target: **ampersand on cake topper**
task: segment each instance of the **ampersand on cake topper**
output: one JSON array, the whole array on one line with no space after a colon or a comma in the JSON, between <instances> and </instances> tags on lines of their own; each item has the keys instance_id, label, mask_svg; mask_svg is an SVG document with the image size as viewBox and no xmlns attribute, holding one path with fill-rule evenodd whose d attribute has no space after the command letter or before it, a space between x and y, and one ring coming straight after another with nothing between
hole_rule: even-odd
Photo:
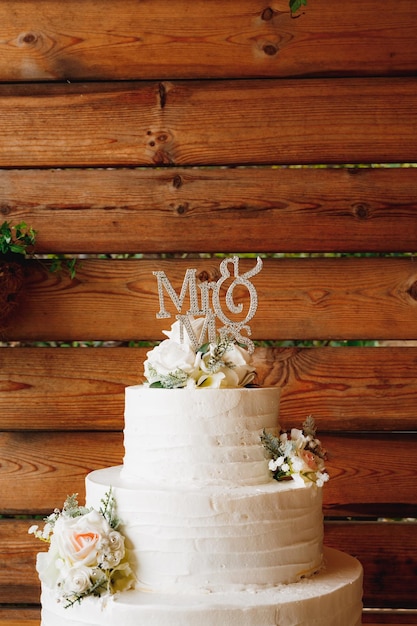
<instances>
[{"instance_id":1,"label":"ampersand on cake topper","mask_svg":"<svg viewBox=\"0 0 417 626\"><path fill-rule=\"evenodd\" d=\"M164 287L178 312L175 318L181 322L181 334L185 328L195 350L207 339L210 343L215 340L216 332L216 317L224 325L218 329L220 336L226 336L241 344L245 345L249 352L253 352L255 346L249 337L241 334L251 335L251 330L248 323L255 315L258 303L257 292L250 279L261 271L263 264L261 258L257 258L256 265L250 270L242 274L239 273L239 258L235 256L226 258L220 263L220 271L221 277L216 281L207 281L198 283L201 299L199 304L196 275L197 269L187 269L179 296L176 293L164 271L154 271L153 273L157 278L160 311L155 316L159 319L172 317L165 307ZM228 282L230 283L226 289L225 302L229 313L235 316L243 312L243 303L236 304L233 295L235 288L239 286L245 287L249 293L249 306L245 317L238 321L230 318L224 310L221 303L221 287ZM200 337L196 337L191 324L191 318L204 316L204 322ZM190 308L183 314L182 310L187 291L189 292ZM232 276L228 266L232 266L233 275ZM210 307L210 292L212 292L211 305Z\"/></svg>"}]
</instances>

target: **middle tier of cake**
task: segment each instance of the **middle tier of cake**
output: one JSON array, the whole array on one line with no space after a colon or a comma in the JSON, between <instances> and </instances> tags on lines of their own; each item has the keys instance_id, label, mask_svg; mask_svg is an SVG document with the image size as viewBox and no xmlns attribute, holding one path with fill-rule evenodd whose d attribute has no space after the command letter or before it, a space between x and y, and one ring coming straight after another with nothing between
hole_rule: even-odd
<instances>
[{"instance_id":1,"label":"middle tier of cake","mask_svg":"<svg viewBox=\"0 0 417 626\"><path fill-rule=\"evenodd\" d=\"M270 481L264 484L242 486L218 485L165 487L125 480L121 475L122 466L93 471L86 479L86 505L99 509L102 501L111 488L117 504L117 514L122 523L121 529L126 538L126 547L138 581L135 588L158 592L179 592L188 590L215 591L239 590L294 582L317 571L322 563L323 518L322 509L322 489L314 484L298 485L294 481L282 482Z\"/></svg>"}]
</instances>

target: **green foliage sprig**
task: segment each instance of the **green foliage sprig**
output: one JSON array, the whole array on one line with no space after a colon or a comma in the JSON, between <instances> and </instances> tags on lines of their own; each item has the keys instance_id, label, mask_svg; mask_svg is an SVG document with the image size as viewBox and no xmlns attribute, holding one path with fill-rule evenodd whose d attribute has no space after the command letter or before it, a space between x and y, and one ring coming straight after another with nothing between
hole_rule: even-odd
<instances>
[{"instance_id":1,"label":"green foliage sprig","mask_svg":"<svg viewBox=\"0 0 417 626\"><path fill-rule=\"evenodd\" d=\"M289 4L290 10L292 15L298 11L302 6L306 6L307 4L307 0L289 0Z\"/></svg>"},{"instance_id":2,"label":"green foliage sprig","mask_svg":"<svg viewBox=\"0 0 417 626\"><path fill-rule=\"evenodd\" d=\"M35 246L37 231L30 227L24 222L14 225L6 221L4 221L0 228L0 254L7 256L13 254L26 255Z\"/></svg>"},{"instance_id":3,"label":"green foliage sprig","mask_svg":"<svg viewBox=\"0 0 417 626\"><path fill-rule=\"evenodd\" d=\"M37 231L24 222L14 225L5 220L0 227L0 256L7 258L19 259L20 258L34 257L34 250L36 242ZM68 271L71 279L75 278L77 266L77 258L67 258L56 255L48 255L47 258L51 260L50 271L53 273L61 272L65 266Z\"/></svg>"}]
</instances>

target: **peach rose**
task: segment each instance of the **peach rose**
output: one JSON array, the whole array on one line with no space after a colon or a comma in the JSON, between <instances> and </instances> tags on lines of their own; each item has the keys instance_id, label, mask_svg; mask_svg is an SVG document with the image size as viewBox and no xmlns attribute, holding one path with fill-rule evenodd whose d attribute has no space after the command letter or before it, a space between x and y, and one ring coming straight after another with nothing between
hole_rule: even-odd
<instances>
[{"instance_id":1,"label":"peach rose","mask_svg":"<svg viewBox=\"0 0 417 626\"><path fill-rule=\"evenodd\" d=\"M58 553L63 560L70 566L83 566L90 567L97 564L102 547L102 541L103 537L111 532L111 527L105 519L99 512L93 510L84 515L75 517L60 516L55 525L54 532L51 543L51 548Z\"/></svg>"}]
</instances>

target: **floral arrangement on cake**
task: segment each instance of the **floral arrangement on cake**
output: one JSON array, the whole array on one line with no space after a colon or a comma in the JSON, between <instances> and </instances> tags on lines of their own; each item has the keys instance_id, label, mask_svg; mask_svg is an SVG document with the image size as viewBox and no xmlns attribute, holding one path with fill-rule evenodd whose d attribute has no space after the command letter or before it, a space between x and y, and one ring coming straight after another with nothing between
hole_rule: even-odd
<instances>
[{"instance_id":1,"label":"floral arrangement on cake","mask_svg":"<svg viewBox=\"0 0 417 626\"><path fill-rule=\"evenodd\" d=\"M117 530L119 522L115 514L115 502L110 490L102 501L102 507L99 511L78 505L77 494L67 497L61 512L57 509L46 518L43 530L35 525L29 528L29 533L50 544L49 551L38 555L38 569L41 580L56 590L58 600L65 602L65 609L91 595L96 596L110 595L129 588L133 585L134 577L126 557L124 536Z\"/></svg>"},{"instance_id":2,"label":"floral arrangement on cake","mask_svg":"<svg viewBox=\"0 0 417 626\"><path fill-rule=\"evenodd\" d=\"M316 428L313 416L308 416L304 423L302 431L293 427L289 433L281 432L278 438L264 430L261 439L270 456L269 467L275 480L279 481L291 479L301 484L311 481L321 486L330 479L325 469L326 452L323 448L320 441L316 436Z\"/></svg>"},{"instance_id":3,"label":"floral arrangement on cake","mask_svg":"<svg viewBox=\"0 0 417 626\"><path fill-rule=\"evenodd\" d=\"M218 335L216 341L205 343L195 349L192 341L179 320L172 325L171 331L162 331L169 337L147 353L147 359L144 363L144 373L150 387L173 388L194 387L198 388L243 387L251 383L255 375L255 370L250 364L250 355L247 350L225 334ZM189 318L194 335L199 337L203 328L204 318Z\"/></svg>"}]
</instances>

